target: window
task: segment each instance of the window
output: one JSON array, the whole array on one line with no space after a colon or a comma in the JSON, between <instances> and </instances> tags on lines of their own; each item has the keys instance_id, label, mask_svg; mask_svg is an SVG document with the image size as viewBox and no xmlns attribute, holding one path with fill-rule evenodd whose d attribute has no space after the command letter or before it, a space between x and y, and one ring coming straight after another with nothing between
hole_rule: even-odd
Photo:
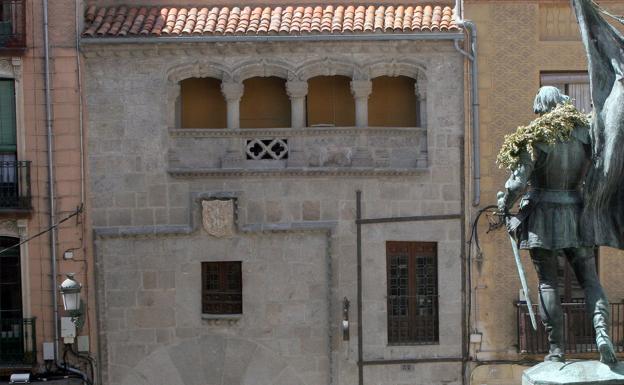
<instances>
[{"instance_id":1,"label":"window","mask_svg":"<svg viewBox=\"0 0 624 385\"><path fill-rule=\"evenodd\" d=\"M202 262L202 314L208 314L223 315L242 314L242 278L241 261L235 262Z\"/></svg>"},{"instance_id":2,"label":"window","mask_svg":"<svg viewBox=\"0 0 624 385\"><path fill-rule=\"evenodd\" d=\"M311 127L316 126L325 126L348 127L355 126L355 102L351 93L350 84L351 78L344 76L320 76L309 79L308 84L307 107L307 126Z\"/></svg>"},{"instance_id":3,"label":"window","mask_svg":"<svg viewBox=\"0 0 624 385\"><path fill-rule=\"evenodd\" d=\"M387 280L388 344L395 345L434 344L439 343L438 306L437 262L437 244L433 242L398 242L392 241L386 243L387 261Z\"/></svg>"},{"instance_id":4,"label":"window","mask_svg":"<svg viewBox=\"0 0 624 385\"><path fill-rule=\"evenodd\" d=\"M221 80L213 78L191 78L180 81L180 98L181 128L223 128L227 127L227 110L225 98L221 92Z\"/></svg>"},{"instance_id":5,"label":"window","mask_svg":"<svg viewBox=\"0 0 624 385\"><path fill-rule=\"evenodd\" d=\"M368 106L369 122L369 126L386 127L417 127L417 114L419 109L415 91L415 79L404 76L392 77L383 76L372 79L372 92L370 96Z\"/></svg>"},{"instance_id":6,"label":"window","mask_svg":"<svg viewBox=\"0 0 624 385\"><path fill-rule=\"evenodd\" d=\"M244 81L244 93L241 99L240 106L240 124L241 128L279 128L291 126L291 102L286 92L286 80L278 77L254 77Z\"/></svg>"},{"instance_id":7,"label":"window","mask_svg":"<svg viewBox=\"0 0 624 385\"><path fill-rule=\"evenodd\" d=\"M562 92L571 97L572 101L576 108L585 113L589 113L592 109L590 88L589 81L589 75L585 72L575 72L563 73L541 73L541 86L553 86L559 88Z\"/></svg>"}]
</instances>

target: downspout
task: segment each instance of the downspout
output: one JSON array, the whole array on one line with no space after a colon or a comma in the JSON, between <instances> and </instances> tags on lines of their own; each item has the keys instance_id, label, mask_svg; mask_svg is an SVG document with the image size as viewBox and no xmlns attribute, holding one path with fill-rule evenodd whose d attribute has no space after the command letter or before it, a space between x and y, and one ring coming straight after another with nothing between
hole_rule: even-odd
<instances>
[{"instance_id":1,"label":"downspout","mask_svg":"<svg viewBox=\"0 0 624 385\"><path fill-rule=\"evenodd\" d=\"M59 328L58 321L59 317L58 310L57 287L57 254L56 243L57 231L54 225L56 220L55 215L54 175L53 156L52 118L51 111L50 73L49 34L48 11L48 0L42 0L43 12L44 54L44 67L46 126L47 133L48 177L49 209L49 225L52 227L50 233L50 243L52 299L54 326L54 362L58 365L59 349Z\"/></svg>"},{"instance_id":2,"label":"downspout","mask_svg":"<svg viewBox=\"0 0 624 385\"><path fill-rule=\"evenodd\" d=\"M478 77L478 59L477 54L478 50L477 39L477 29L475 24L471 21L462 18L458 20L458 25L466 29L470 36L470 50L467 52L459 47L459 41L455 39L455 48L471 62L471 117L472 157L473 185L473 206L479 206L481 197L480 190L481 181L480 162L480 127L479 108L480 104L479 100Z\"/></svg>"}]
</instances>

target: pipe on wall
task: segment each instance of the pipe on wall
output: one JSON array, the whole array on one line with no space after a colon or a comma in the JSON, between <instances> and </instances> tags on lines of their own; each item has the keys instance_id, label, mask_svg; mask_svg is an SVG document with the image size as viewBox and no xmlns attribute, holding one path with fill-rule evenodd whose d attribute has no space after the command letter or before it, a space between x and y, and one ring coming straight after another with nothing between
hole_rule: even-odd
<instances>
[{"instance_id":1,"label":"pipe on wall","mask_svg":"<svg viewBox=\"0 0 624 385\"><path fill-rule=\"evenodd\" d=\"M455 39L455 48L471 62L471 84L470 88L471 98L471 119L472 157L473 187L473 206L479 206L481 198L480 143L480 124L479 109L480 103L479 99L478 78L478 59L477 54L478 50L477 29L475 24L471 21L461 18L457 23L462 27L470 34L470 50L467 52L459 47L459 41Z\"/></svg>"},{"instance_id":2,"label":"pipe on wall","mask_svg":"<svg viewBox=\"0 0 624 385\"><path fill-rule=\"evenodd\" d=\"M45 104L47 143L48 181L49 208L50 242L51 274L52 296L54 327L54 362L58 364L59 350L59 323L57 285L57 249L56 244L57 230L54 226L56 221L55 216L56 207L55 203L54 180L53 136L52 123L50 73L49 32L48 7L48 0L42 0L43 14L44 56L44 74Z\"/></svg>"}]
</instances>

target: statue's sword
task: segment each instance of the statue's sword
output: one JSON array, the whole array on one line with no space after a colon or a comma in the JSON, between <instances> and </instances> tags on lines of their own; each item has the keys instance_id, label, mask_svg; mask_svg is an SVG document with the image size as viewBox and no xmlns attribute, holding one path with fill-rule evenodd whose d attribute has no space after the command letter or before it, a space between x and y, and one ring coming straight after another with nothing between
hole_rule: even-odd
<instances>
[{"instance_id":1,"label":"statue's sword","mask_svg":"<svg viewBox=\"0 0 624 385\"><path fill-rule=\"evenodd\" d=\"M534 330L537 330L537 324L532 304L530 297L530 294L526 280L526 276L525 273L520 256L518 245L516 241L510 233L509 236L512 248L514 255L517 268L522 287L524 294L532 326Z\"/></svg>"}]
</instances>

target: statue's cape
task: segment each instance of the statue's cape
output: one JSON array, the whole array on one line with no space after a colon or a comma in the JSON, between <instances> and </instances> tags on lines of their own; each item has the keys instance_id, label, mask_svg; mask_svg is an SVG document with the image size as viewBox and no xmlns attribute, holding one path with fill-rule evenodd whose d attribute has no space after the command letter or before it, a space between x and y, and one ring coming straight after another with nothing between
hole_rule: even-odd
<instances>
[{"instance_id":1,"label":"statue's cape","mask_svg":"<svg viewBox=\"0 0 624 385\"><path fill-rule=\"evenodd\" d=\"M624 37L615 28L605 21L596 5L590 0L571 0L579 23L583 43L587 52L593 105L594 109L591 131L593 160L585 185L584 209L581 225L582 236L588 244L609 246L624 249Z\"/></svg>"}]
</instances>

